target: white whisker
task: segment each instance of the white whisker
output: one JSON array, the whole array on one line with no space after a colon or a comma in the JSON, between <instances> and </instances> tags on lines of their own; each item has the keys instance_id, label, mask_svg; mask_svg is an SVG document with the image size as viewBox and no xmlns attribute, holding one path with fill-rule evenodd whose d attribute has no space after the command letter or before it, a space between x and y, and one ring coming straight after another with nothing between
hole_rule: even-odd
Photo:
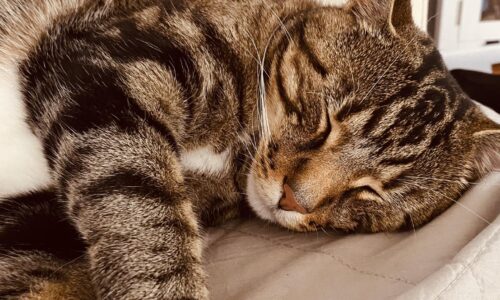
<instances>
[{"instance_id":1,"label":"white whisker","mask_svg":"<svg viewBox=\"0 0 500 300\"><path fill-rule=\"evenodd\" d=\"M452 201L468 211L472 214L480 219L486 223L486 224L491 225L491 222L486 219L467 206L456 200L451 198L452 197L447 196L440 192L436 191L433 191Z\"/></svg>"},{"instance_id":2,"label":"white whisker","mask_svg":"<svg viewBox=\"0 0 500 300\"><path fill-rule=\"evenodd\" d=\"M440 182L457 183L464 187L468 185L476 185L483 184L480 182L471 182L464 179L463 181L461 180L453 180L435 177L414 176L413 176L406 176L407 178L411 178L420 180L424 180ZM492 184L495 186L496 186L496 184Z\"/></svg>"},{"instance_id":3,"label":"white whisker","mask_svg":"<svg viewBox=\"0 0 500 300\"><path fill-rule=\"evenodd\" d=\"M436 190L431 191L455 203L467 211L471 214L484 222L489 225L492 223L467 206L459 201L452 198L448 196L443 193ZM405 183L414 186L418 188L421 188L421 186L416 183L412 182L407 182Z\"/></svg>"}]
</instances>

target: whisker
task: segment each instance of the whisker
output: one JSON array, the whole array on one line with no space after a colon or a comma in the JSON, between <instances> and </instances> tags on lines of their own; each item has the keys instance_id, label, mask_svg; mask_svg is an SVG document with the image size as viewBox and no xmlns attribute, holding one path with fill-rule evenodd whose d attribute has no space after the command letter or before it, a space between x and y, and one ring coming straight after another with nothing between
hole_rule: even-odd
<instances>
[{"instance_id":1,"label":"whisker","mask_svg":"<svg viewBox=\"0 0 500 300\"><path fill-rule=\"evenodd\" d=\"M415 176L408 175L407 178L411 178L415 179L433 181L440 182L457 183L463 186L470 185L476 185L485 184L482 182L474 182L468 181L464 179L464 181L458 180L453 180L436 177ZM496 184L494 183L490 185L496 186L500 186L500 184Z\"/></svg>"},{"instance_id":2,"label":"whisker","mask_svg":"<svg viewBox=\"0 0 500 300\"><path fill-rule=\"evenodd\" d=\"M486 224L491 225L491 222L486 219L467 206L460 202L456 200L451 198L452 197L447 196L440 192L436 191L433 191L452 201L465 209L486 223Z\"/></svg>"},{"instance_id":3,"label":"whisker","mask_svg":"<svg viewBox=\"0 0 500 300\"><path fill-rule=\"evenodd\" d=\"M69 261L68 261L62 265L58 268L53 271L53 274L57 274L58 272L72 264L82 258L86 256L86 254L83 254L79 256Z\"/></svg>"},{"instance_id":4,"label":"whisker","mask_svg":"<svg viewBox=\"0 0 500 300\"><path fill-rule=\"evenodd\" d=\"M463 208L471 214L478 218L484 222L489 225L491 225L491 221L490 223L488 220L477 213L469 207L459 201L452 198L436 190L431 191L457 204L461 207ZM419 188L421 188L421 186L415 183L411 182L407 182L407 184L409 184Z\"/></svg>"},{"instance_id":5,"label":"whisker","mask_svg":"<svg viewBox=\"0 0 500 300\"><path fill-rule=\"evenodd\" d=\"M258 65L259 74L258 75L258 83L259 97L258 113L262 135L262 138L267 138L271 139L271 135L269 122L266 105L267 106L265 77L266 73L265 66L267 55L271 42L274 37L280 26L277 26L273 31L270 36L266 44L262 57L261 58L259 54L260 62Z\"/></svg>"},{"instance_id":6,"label":"whisker","mask_svg":"<svg viewBox=\"0 0 500 300\"><path fill-rule=\"evenodd\" d=\"M417 234L414 221L412 215L411 216L411 211L406 202L403 201L398 203L399 204L405 205L406 211L402 209L404 213L405 211L408 215L409 216L413 231L413 235L415 239L417 238Z\"/></svg>"},{"instance_id":7,"label":"whisker","mask_svg":"<svg viewBox=\"0 0 500 300\"><path fill-rule=\"evenodd\" d=\"M290 33L286 27L283 21L273 8L269 5L268 5L266 0L262 0L262 3L264 3L272 14L277 18L280 23L281 27L285 33L288 39L292 44L293 42L293 41Z\"/></svg>"}]
</instances>

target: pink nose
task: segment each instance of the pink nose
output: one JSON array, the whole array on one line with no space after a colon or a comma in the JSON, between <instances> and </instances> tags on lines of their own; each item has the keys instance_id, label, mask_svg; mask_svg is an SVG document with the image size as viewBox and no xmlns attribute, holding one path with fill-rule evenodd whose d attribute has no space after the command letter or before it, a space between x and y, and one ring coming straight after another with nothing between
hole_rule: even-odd
<instances>
[{"instance_id":1,"label":"pink nose","mask_svg":"<svg viewBox=\"0 0 500 300\"><path fill-rule=\"evenodd\" d=\"M307 210L302 206L298 203L291 188L288 184L285 183L283 187L284 192L283 193L281 200L279 202L279 208L288 211L294 211L298 212L302 214L306 214Z\"/></svg>"}]
</instances>

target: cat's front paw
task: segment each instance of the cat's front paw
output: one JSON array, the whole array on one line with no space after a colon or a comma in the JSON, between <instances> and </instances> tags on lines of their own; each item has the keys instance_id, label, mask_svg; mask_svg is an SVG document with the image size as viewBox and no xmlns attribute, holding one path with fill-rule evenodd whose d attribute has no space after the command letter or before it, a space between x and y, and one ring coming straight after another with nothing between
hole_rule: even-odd
<instances>
[{"instance_id":1,"label":"cat's front paw","mask_svg":"<svg viewBox=\"0 0 500 300\"><path fill-rule=\"evenodd\" d=\"M110 291L101 290L98 294L100 299L141 300L196 300L209 300L209 294L204 280L200 280L199 276L179 276L173 275L166 278L151 275L151 278L142 278L134 282L125 282L120 286L116 286Z\"/></svg>"},{"instance_id":2,"label":"cat's front paw","mask_svg":"<svg viewBox=\"0 0 500 300\"><path fill-rule=\"evenodd\" d=\"M102 299L119 299L128 300L132 299L143 300L193 300L205 300L209 299L209 293L205 281L205 277L202 271L194 272L187 272L181 268L178 270L175 269L163 274L154 274L153 272L149 275L132 282L125 282L109 297L103 295Z\"/></svg>"}]
</instances>

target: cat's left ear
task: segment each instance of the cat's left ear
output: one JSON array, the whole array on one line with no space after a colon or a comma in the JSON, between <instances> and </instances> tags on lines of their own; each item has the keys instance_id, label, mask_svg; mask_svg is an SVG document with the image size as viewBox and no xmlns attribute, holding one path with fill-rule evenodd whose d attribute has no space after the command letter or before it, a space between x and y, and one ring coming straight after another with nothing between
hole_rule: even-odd
<instances>
[{"instance_id":1,"label":"cat's left ear","mask_svg":"<svg viewBox=\"0 0 500 300\"><path fill-rule=\"evenodd\" d=\"M411 0L350 0L346 7L349 11L353 13L359 23L369 26L373 29L381 29L386 28L396 34L405 26L413 26L414 24L412 14Z\"/></svg>"}]
</instances>

